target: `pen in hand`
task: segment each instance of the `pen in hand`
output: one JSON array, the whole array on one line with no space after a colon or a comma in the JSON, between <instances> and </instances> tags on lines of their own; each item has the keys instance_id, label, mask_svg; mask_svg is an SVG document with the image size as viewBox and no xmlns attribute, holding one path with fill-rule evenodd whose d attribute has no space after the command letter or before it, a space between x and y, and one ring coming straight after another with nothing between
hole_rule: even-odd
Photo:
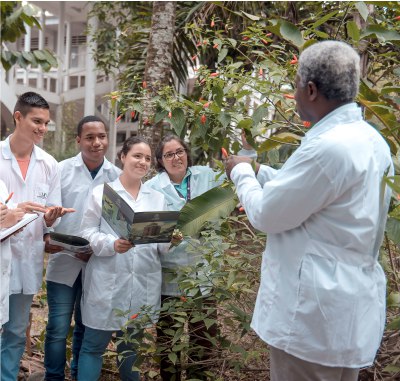
<instances>
[{"instance_id":1,"label":"pen in hand","mask_svg":"<svg viewBox=\"0 0 400 381\"><path fill-rule=\"evenodd\" d=\"M15 192L11 192L5 201L5 204L7 204L12 197L14 193Z\"/></svg>"}]
</instances>

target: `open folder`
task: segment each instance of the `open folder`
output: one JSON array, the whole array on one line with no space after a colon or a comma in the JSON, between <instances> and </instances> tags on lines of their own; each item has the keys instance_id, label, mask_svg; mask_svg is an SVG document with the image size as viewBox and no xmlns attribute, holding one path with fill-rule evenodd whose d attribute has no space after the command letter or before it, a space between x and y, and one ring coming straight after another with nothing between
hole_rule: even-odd
<instances>
[{"instance_id":1,"label":"open folder","mask_svg":"<svg viewBox=\"0 0 400 381\"><path fill-rule=\"evenodd\" d=\"M8 238L12 235L18 230L24 227L28 224L34 220L38 218L38 214L32 213L26 213L21 220L14 225L8 228L0 229L0 242L2 242Z\"/></svg>"}]
</instances>

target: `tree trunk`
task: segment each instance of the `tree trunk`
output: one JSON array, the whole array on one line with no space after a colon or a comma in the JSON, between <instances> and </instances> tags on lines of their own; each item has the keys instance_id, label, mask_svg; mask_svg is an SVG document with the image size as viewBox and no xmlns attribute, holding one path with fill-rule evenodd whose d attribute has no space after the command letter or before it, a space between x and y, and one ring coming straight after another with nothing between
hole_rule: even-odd
<instances>
[{"instance_id":1,"label":"tree trunk","mask_svg":"<svg viewBox=\"0 0 400 381\"><path fill-rule=\"evenodd\" d=\"M139 134L148 139L154 152L154 149L161 139L163 122L154 124L155 109L152 100L160 88L169 84L172 61L173 41L175 29L176 2L168 1L154 1L153 6L152 23L149 43L146 60L146 67L144 76L144 80L147 91L147 95L144 106Z\"/></svg>"}]
</instances>

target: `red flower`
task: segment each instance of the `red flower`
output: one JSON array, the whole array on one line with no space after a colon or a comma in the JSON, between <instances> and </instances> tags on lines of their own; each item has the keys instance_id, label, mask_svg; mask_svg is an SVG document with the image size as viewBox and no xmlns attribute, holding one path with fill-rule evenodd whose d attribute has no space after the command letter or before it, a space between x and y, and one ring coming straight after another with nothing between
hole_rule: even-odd
<instances>
[{"instance_id":1,"label":"red flower","mask_svg":"<svg viewBox=\"0 0 400 381\"><path fill-rule=\"evenodd\" d=\"M311 126L311 122L309 121L303 121L303 126L306 128L310 128Z\"/></svg>"},{"instance_id":2,"label":"red flower","mask_svg":"<svg viewBox=\"0 0 400 381\"><path fill-rule=\"evenodd\" d=\"M187 302L187 298L185 296L181 296L181 298L180 298L182 302Z\"/></svg>"},{"instance_id":3,"label":"red flower","mask_svg":"<svg viewBox=\"0 0 400 381\"><path fill-rule=\"evenodd\" d=\"M210 77L216 77L220 74L218 73L212 73L211 72Z\"/></svg>"},{"instance_id":4,"label":"red flower","mask_svg":"<svg viewBox=\"0 0 400 381\"><path fill-rule=\"evenodd\" d=\"M244 41L248 41L250 38L251 37L245 36L241 39Z\"/></svg>"},{"instance_id":5,"label":"red flower","mask_svg":"<svg viewBox=\"0 0 400 381\"><path fill-rule=\"evenodd\" d=\"M112 99L117 99L118 97L119 96L115 95L110 98Z\"/></svg>"},{"instance_id":6,"label":"red flower","mask_svg":"<svg viewBox=\"0 0 400 381\"><path fill-rule=\"evenodd\" d=\"M272 33L266 33L267 38L268 37L272 36Z\"/></svg>"},{"instance_id":7,"label":"red flower","mask_svg":"<svg viewBox=\"0 0 400 381\"><path fill-rule=\"evenodd\" d=\"M121 119L123 116L122 114L117 117L115 122L118 123Z\"/></svg>"},{"instance_id":8,"label":"red flower","mask_svg":"<svg viewBox=\"0 0 400 381\"><path fill-rule=\"evenodd\" d=\"M259 68L259 76L262 77L263 75L263 69L261 68Z\"/></svg>"},{"instance_id":9,"label":"red flower","mask_svg":"<svg viewBox=\"0 0 400 381\"><path fill-rule=\"evenodd\" d=\"M145 90L147 87L147 82L145 81L143 81L142 86Z\"/></svg>"},{"instance_id":10,"label":"red flower","mask_svg":"<svg viewBox=\"0 0 400 381\"><path fill-rule=\"evenodd\" d=\"M295 99L294 95L290 94L284 94L284 96L283 94L284 98L289 99Z\"/></svg>"},{"instance_id":11,"label":"red flower","mask_svg":"<svg viewBox=\"0 0 400 381\"><path fill-rule=\"evenodd\" d=\"M241 207L240 206L238 210L240 211L238 212L244 212L245 210L243 206L242 206Z\"/></svg>"},{"instance_id":12,"label":"red flower","mask_svg":"<svg viewBox=\"0 0 400 381\"><path fill-rule=\"evenodd\" d=\"M194 61L197 59L197 55L195 55L191 57L191 60Z\"/></svg>"},{"instance_id":13,"label":"red flower","mask_svg":"<svg viewBox=\"0 0 400 381\"><path fill-rule=\"evenodd\" d=\"M132 111L131 114L131 118L134 118L135 116L135 111Z\"/></svg>"},{"instance_id":14,"label":"red flower","mask_svg":"<svg viewBox=\"0 0 400 381\"><path fill-rule=\"evenodd\" d=\"M140 314L136 313L134 314L129 318L132 320L136 319L139 315Z\"/></svg>"},{"instance_id":15,"label":"red flower","mask_svg":"<svg viewBox=\"0 0 400 381\"><path fill-rule=\"evenodd\" d=\"M212 48L217 49L219 45L217 43L212 46L214 47Z\"/></svg>"},{"instance_id":16,"label":"red flower","mask_svg":"<svg viewBox=\"0 0 400 381\"><path fill-rule=\"evenodd\" d=\"M222 147L221 150L222 156L224 159L228 158L228 153L225 148Z\"/></svg>"},{"instance_id":17,"label":"red flower","mask_svg":"<svg viewBox=\"0 0 400 381\"><path fill-rule=\"evenodd\" d=\"M400 14L398 17L397 15L394 19L394 20L399 21L400 21Z\"/></svg>"},{"instance_id":18,"label":"red flower","mask_svg":"<svg viewBox=\"0 0 400 381\"><path fill-rule=\"evenodd\" d=\"M210 24L210 25L212 29L215 25L215 23L213 19Z\"/></svg>"},{"instance_id":19,"label":"red flower","mask_svg":"<svg viewBox=\"0 0 400 381\"><path fill-rule=\"evenodd\" d=\"M203 40L203 45L207 45L208 44L208 40Z\"/></svg>"},{"instance_id":20,"label":"red flower","mask_svg":"<svg viewBox=\"0 0 400 381\"><path fill-rule=\"evenodd\" d=\"M297 64L298 63L298 59L296 55L293 55L293 58L290 62L290 64L294 65L292 64Z\"/></svg>"},{"instance_id":21,"label":"red flower","mask_svg":"<svg viewBox=\"0 0 400 381\"><path fill-rule=\"evenodd\" d=\"M267 40L263 39L261 39L261 42L266 45L270 44L269 43Z\"/></svg>"},{"instance_id":22,"label":"red flower","mask_svg":"<svg viewBox=\"0 0 400 381\"><path fill-rule=\"evenodd\" d=\"M210 106L210 102L208 102L203 105L204 108L208 108Z\"/></svg>"},{"instance_id":23,"label":"red flower","mask_svg":"<svg viewBox=\"0 0 400 381\"><path fill-rule=\"evenodd\" d=\"M196 48L197 47L201 46L201 42L199 42L196 44Z\"/></svg>"},{"instance_id":24,"label":"red flower","mask_svg":"<svg viewBox=\"0 0 400 381\"><path fill-rule=\"evenodd\" d=\"M172 114L170 111L168 114L168 118L172 119L170 118L172 118Z\"/></svg>"},{"instance_id":25,"label":"red flower","mask_svg":"<svg viewBox=\"0 0 400 381\"><path fill-rule=\"evenodd\" d=\"M203 124L205 124L207 119L206 116L207 115L202 115L200 120L201 124L205 125Z\"/></svg>"}]
</instances>

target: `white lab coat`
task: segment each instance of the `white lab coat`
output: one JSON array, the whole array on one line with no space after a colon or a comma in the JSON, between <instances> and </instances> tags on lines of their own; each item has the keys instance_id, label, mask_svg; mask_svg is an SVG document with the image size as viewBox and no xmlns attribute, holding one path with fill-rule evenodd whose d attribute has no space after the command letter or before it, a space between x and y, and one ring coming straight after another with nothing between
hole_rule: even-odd
<instances>
[{"instance_id":1,"label":"white lab coat","mask_svg":"<svg viewBox=\"0 0 400 381\"><path fill-rule=\"evenodd\" d=\"M231 177L237 188L237 192L252 225L267 234L267 246L262 260L261 281L252 322L252 326L261 338L269 344L301 359L327 366L357 368L372 364L383 333L385 321L385 275L377 260L391 195L390 189L380 187L385 171L394 172L389 148L379 133L362 119L360 109L353 103L337 108L318 123L306 134L301 145L278 172L263 165L256 178L250 165L242 163L233 168Z\"/></svg>"},{"instance_id":2,"label":"white lab coat","mask_svg":"<svg viewBox=\"0 0 400 381\"><path fill-rule=\"evenodd\" d=\"M61 205L60 175L57 162L54 158L39 147L34 146L25 180L23 178L17 161L10 148L9 137L0 144L0 180L4 181L8 190L15 193L10 202L11 206L26 201L32 201L47 206ZM36 294L42 285L43 273L44 246L43 235L48 231L42 213L39 218L27 225L21 233L10 238L11 249L12 253L10 287L10 294L16 294L21 293L29 295Z\"/></svg>"},{"instance_id":3,"label":"white lab coat","mask_svg":"<svg viewBox=\"0 0 400 381\"><path fill-rule=\"evenodd\" d=\"M11 254L10 241L11 240L7 239L0 243L0 330L2 325L6 323L9 319L9 287L11 267ZM0 180L0 202L4 204L9 194L4 182Z\"/></svg>"},{"instance_id":4,"label":"white lab coat","mask_svg":"<svg viewBox=\"0 0 400 381\"><path fill-rule=\"evenodd\" d=\"M119 238L101 217L102 196L104 186L98 186L94 190L83 219L82 226L82 236L90 241L94 253L86 266L82 300L82 316L84 325L94 329L109 330L119 330L127 321L132 314L139 313L142 306L153 306L155 312L152 319L157 320L157 312L160 307L161 273L160 255L167 251L170 244L148 244L138 245L123 254L115 253L114 248L114 241ZM166 210L165 200L162 194L143 184L136 200L126 191L118 179L109 184L132 208L136 212ZM116 309L127 312L125 316L118 316Z\"/></svg>"},{"instance_id":5,"label":"white lab coat","mask_svg":"<svg viewBox=\"0 0 400 381\"><path fill-rule=\"evenodd\" d=\"M94 188L99 185L115 180L122 171L105 158L102 166L94 179L92 177L87 167L83 161L81 153L58 164L61 172L61 187L62 203L63 207L72 208L76 210L74 213L69 213L62 217L60 222L54 229L56 232L80 236L82 232L80 228L85 210L86 210L89 198L92 194ZM50 254L46 274L46 280L67 285L72 287L81 270L85 269L86 263L73 257L65 252Z\"/></svg>"},{"instance_id":6,"label":"white lab coat","mask_svg":"<svg viewBox=\"0 0 400 381\"><path fill-rule=\"evenodd\" d=\"M188 249L188 245L187 241L183 241L178 246L174 248L165 255L161 257L163 272L162 295L178 296L182 293L179 289L176 278L171 275L171 270L176 271L179 267L192 265L201 259ZM213 171L211 168L204 166L193 166L189 168L191 173L190 180L190 190L192 199L217 186L223 182L224 176L216 179L218 173ZM165 196L168 210L175 211L180 211L187 201L180 197L166 172L161 172L145 183L147 185L160 192Z\"/></svg>"}]
</instances>

